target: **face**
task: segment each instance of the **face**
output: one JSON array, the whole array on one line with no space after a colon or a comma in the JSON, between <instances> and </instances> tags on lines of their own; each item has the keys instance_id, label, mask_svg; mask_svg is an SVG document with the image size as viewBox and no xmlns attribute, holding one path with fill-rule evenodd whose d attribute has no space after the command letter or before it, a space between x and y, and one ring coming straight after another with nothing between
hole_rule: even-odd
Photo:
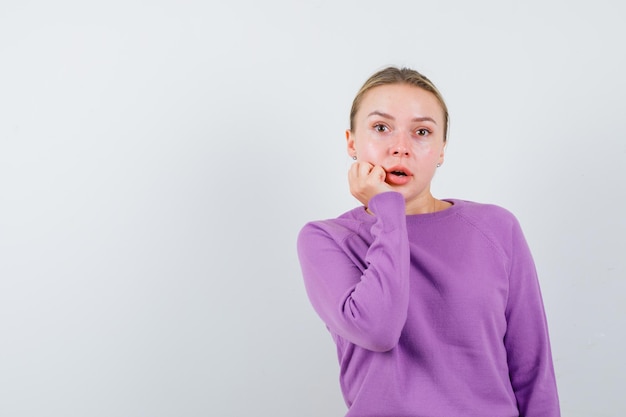
<instances>
[{"instance_id":1,"label":"face","mask_svg":"<svg viewBox=\"0 0 626 417\"><path fill-rule=\"evenodd\" d=\"M408 210L412 205L417 205L432 197L430 193L430 184L438 164L444 163L444 118L443 111L436 97L431 93L418 87L405 84L390 84L376 87L368 91L364 96L355 117L353 129L346 132L348 152L350 156L356 156L359 161L365 161L382 167L386 173L386 181L394 190L403 193Z\"/></svg>"}]
</instances>

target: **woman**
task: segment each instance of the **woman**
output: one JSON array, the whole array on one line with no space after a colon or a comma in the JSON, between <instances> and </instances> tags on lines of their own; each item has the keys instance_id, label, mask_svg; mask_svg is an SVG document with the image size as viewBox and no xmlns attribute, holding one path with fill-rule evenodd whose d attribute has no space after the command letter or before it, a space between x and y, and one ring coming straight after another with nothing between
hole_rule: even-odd
<instances>
[{"instance_id":1,"label":"woman","mask_svg":"<svg viewBox=\"0 0 626 417\"><path fill-rule=\"evenodd\" d=\"M378 72L368 79L354 99L346 136L348 153L355 161L348 173L350 191L363 205L332 219L305 224L298 237L298 253L308 296L314 308L328 328L336 344L340 367L340 383L349 416L506 417L554 417L560 414L546 320L534 264L518 222L512 214L500 207L453 199L440 200L433 197L429 186L437 168L443 164L449 114L442 96L428 79L412 69L390 67Z\"/></svg>"}]
</instances>

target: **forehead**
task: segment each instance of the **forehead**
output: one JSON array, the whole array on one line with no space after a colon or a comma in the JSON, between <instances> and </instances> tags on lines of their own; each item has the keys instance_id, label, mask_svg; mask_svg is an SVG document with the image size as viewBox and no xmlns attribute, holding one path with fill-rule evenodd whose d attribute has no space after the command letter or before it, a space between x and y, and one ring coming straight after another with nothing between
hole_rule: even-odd
<instances>
[{"instance_id":1,"label":"forehead","mask_svg":"<svg viewBox=\"0 0 626 417\"><path fill-rule=\"evenodd\" d=\"M358 113L361 117L365 117L373 111L381 111L396 117L400 117L404 116L411 117L421 117L428 116L443 122L443 109L440 102L434 94L419 87L406 84L389 84L375 87L366 92L363 97Z\"/></svg>"}]
</instances>

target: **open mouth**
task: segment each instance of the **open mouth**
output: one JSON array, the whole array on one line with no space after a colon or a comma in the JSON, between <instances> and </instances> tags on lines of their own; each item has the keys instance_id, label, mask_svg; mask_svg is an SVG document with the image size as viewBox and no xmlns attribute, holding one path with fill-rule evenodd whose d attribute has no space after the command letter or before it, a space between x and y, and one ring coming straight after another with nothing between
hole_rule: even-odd
<instances>
[{"instance_id":1,"label":"open mouth","mask_svg":"<svg viewBox=\"0 0 626 417\"><path fill-rule=\"evenodd\" d=\"M395 166L397 167L392 167L387 171L386 182L391 185L404 185L410 182L412 177L412 173L408 170L401 166Z\"/></svg>"}]
</instances>

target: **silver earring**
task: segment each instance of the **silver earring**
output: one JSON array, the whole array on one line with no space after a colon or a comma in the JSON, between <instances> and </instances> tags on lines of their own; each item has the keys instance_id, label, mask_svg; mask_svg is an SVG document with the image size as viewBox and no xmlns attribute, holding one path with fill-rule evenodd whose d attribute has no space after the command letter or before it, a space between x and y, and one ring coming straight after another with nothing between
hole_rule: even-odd
<instances>
[{"instance_id":1,"label":"silver earring","mask_svg":"<svg viewBox=\"0 0 626 417\"><path fill-rule=\"evenodd\" d=\"M437 163L436 167L438 168L441 167L441 163Z\"/></svg>"},{"instance_id":2,"label":"silver earring","mask_svg":"<svg viewBox=\"0 0 626 417\"><path fill-rule=\"evenodd\" d=\"M353 161L354 160L357 160L357 156L355 155L356 156L352 156Z\"/></svg>"}]
</instances>

